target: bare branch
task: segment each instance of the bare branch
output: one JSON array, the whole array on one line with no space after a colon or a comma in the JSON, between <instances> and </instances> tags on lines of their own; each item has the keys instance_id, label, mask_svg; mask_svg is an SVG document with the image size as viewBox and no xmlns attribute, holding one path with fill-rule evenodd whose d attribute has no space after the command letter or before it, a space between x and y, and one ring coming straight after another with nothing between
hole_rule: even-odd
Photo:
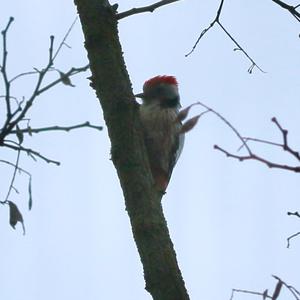
<instances>
[{"instance_id":1,"label":"bare branch","mask_svg":"<svg viewBox=\"0 0 300 300\"><path fill-rule=\"evenodd\" d=\"M283 144L281 146L283 149L292 155L298 160L300 161L300 155L298 151L292 150L288 144L288 138L287 140L288 130L282 128L282 127L279 123L275 117L274 116L271 120L272 122L276 124L277 128L278 127L282 134L283 138Z\"/></svg>"},{"instance_id":2,"label":"bare branch","mask_svg":"<svg viewBox=\"0 0 300 300\"><path fill-rule=\"evenodd\" d=\"M247 150L250 156L251 155L252 155L251 149L250 148L245 141L241 135L235 127L225 118L219 113L213 109L209 107L205 104L199 101L196 103L198 104L205 108L209 111L210 111L223 121L236 135L242 143L243 145Z\"/></svg>"},{"instance_id":3,"label":"bare branch","mask_svg":"<svg viewBox=\"0 0 300 300\"><path fill-rule=\"evenodd\" d=\"M19 161L20 157L20 152L22 151L18 150L17 155L15 166L13 174L10 185L8 190L7 195L4 202L7 203L9 198L9 196L13 188L13 186L15 179L18 168Z\"/></svg>"},{"instance_id":4,"label":"bare branch","mask_svg":"<svg viewBox=\"0 0 300 300\"><path fill-rule=\"evenodd\" d=\"M6 136L12 132L14 127L24 118L27 112L30 108L32 105L35 98L44 92L56 85L60 83L65 79L61 77L61 76L57 79L42 88L40 88L41 84L42 84L43 78L47 71L50 67L49 63L46 68L40 72L36 86L31 96L27 101L23 109L19 115L11 122L7 124L5 128L0 132L0 142L3 141ZM70 77L82 72L86 71L89 67L89 65L87 65L82 67L76 68L72 68L67 72L65 74L66 77ZM17 112L21 111L18 107Z\"/></svg>"},{"instance_id":5,"label":"bare branch","mask_svg":"<svg viewBox=\"0 0 300 300\"><path fill-rule=\"evenodd\" d=\"M234 43L234 44L238 47L233 50L237 51L237 50L242 52L248 59L252 64L251 65L248 69L248 72L251 74L254 68L255 67L259 69L262 73L267 73L259 67L256 63L248 54L240 45L236 40L225 28L218 20L217 22L218 24L226 34Z\"/></svg>"},{"instance_id":6,"label":"bare branch","mask_svg":"<svg viewBox=\"0 0 300 300\"><path fill-rule=\"evenodd\" d=\"M252 291L240 289L232 289L232 293L230 299L231 300L233 300L235 292L236 293L242 293L256 295L264 297L263 299L267 299L267 298L271 299L273 298L264 292L263 293L259 292Z\"/></svg>"},{"instance_id":7,"label":"bare branch","mask_svg":"<svg viewBox=\"0 0 300 300\"><path fill-rule=\"evenodd\" d=\"M70 77L82 72L84 72L89 69L89 65L85 65L85 66L77 68L72 68L67 72L63 75L66 77ZM41 94L47 90L51 88L59 83L61 83L64 79L64 78L60 76L59 78L51 83L40 89L36 91L35 96L37 96Z\"/></svg>"},{"instance_id":8,"label":"bare branch","mask_svg":"<svg viewBox=\"0 0 300 300\"><path fill-rule=\"evenodd\" d=\"M266 140L255 138L248 137L244 137L242 138L246 141L244 142L252 141L266 144L279 147L293 156L299 161L300 161L300 155L298 151L294 150L288 145L288 141L287 137L288 133L288 130L282 128L278 121L274 116L271 120L272 122L276 124L277 128L281 131L283 140L283 142L282 144ZM241 147L237 150L239 150L245 145L241 145Z\"/></svg>"},{"instance_id":9,"label":"bare branch","mask_svg":"<svg viewBox=\"0 0 300 300\"><path fill-rule=\"evenodd\" d=\"M7 61L7 57L8 53L7 48L7 32L11 24L14 20L13 16L12 18L11 16L6 27L1 33L2 33L3 41L3 50L2 61L1 72L3 77L5 89L5 96L7 115L7 119L10 119L11 117L10 95L10 84L8 78L6 69Z\"/></svg>"},{"instance_id":10,"label":"bare branch","mask_svg":"<svg viewBox=\"0 0 300 300\"><path fill-rule=\"evenodd\" d=\"M17 75L8 81L11 83L17 79L24 76L37 74L39 72L36 70L34 71L32 71L21 73Z\"/></svg>"},{"instance_id":11,"label":"bare branch","mask_svg":"<svg viewBox=\"0 0 300 300\"><path fill-rule=\"evenodd\" d=\"M246 143L250 141L266 144L273 145L273 146L282 147L282 144L278 143L265 140L256 138L248 137L243 137L243 139L244 139ZM241 145L238 149L239 152L244 146L245 145Z\"/></svg>"},{"instance_id":12,"label":"bare branch","mask_svg":"<svg viewBox=\"0 0 300 300\"><path fill-rule=\"evenodd\" d=\"M29 109L31 107L34 100L38 94L37 93L39 90L41 85L44 78L44 77L52 65L53 63L52 59L53 55L53 48L54 36L50 37L49 58L48 63L46 67L46 68L39 72L39 76L33 93L29 100L26 103L24 109L23 109L15 120L11 122L11 113L9 118L8 116L7 119L4 125L0 134L0 143L2 143L4 139L18 123L21 119L22 120Z\"/></svg>"},{"instance_id":13,"label":"bare branch","mask_svg":"<svg viewBox=\"0 0 300 300\"><path fill-rule=\"evenodd\" d=\"M215 18L208 27L203 30L196 41L191 50L191 51L186 54L185 57L187 57L193 53L201 39L215 24L218 24L222 30L233 42L236 46L237 48L233 49L236 51L238 50L242 52L247 58L251 63L251 65L248 69L248 72L251 74L254 68L258 68L261 72L265 73L248 54L244 49L230 33L225 28L220 21L220 17L224 2L224 0L221 0L217 13Z\"/></svg>"},{"instance_id":14,"label":"bare branch","mask_svg":"<svg viewBox=\"0 0 300 300\"><path fill-rule=\"evenodd\" d=\"M127 11L117 14L117 19L120 19L133 15L146 12L151 12L151 13L156 9L162 6L167 5L178 1L180 0L161 0L163 1L159 1L151 5L138 8L133 8Z\"/></svg>"},{"instance_id":15,"label":"bare branch","mask_svg":"<svg viewBox=\"0 0 300 300\"><path fill-rule=\"evenodd\" d=\"M277 281L278 279L278 283L280 283L284 286L289 290L296 300L300 300L300 293L297 289L290 285L285 282L277 276L276 275L272 275L272 277L276 279ZM275 294L275 291L274 292Z\"/></svg>"},{"instance_id":16,"label":"bare branch","mask_svg":"<svg viewBox=\"0 0 300 300\"><path fill-rule=\"evenodd\" d=\"M272 1L288 11L293 15L298 22L300 22L300 14L297 10L297 9L299 6L300 5L293 6L289 5L286 3L280 0L272 0Z\"/></svg>"},{"instance_id":17,"label":"bare branch","mask_svg":"<svg viewBox=\"0 0 300 300\"><path fill-rule=\"evenodd\" d=\"M287 212L287 215L291 216L289 215L295 216L299 218L300 218L300 216L299 212L295 211L297 212L292 213L294 212Z\"/></svg>"},{"instance_id":18,"label":"bare branch","mask_svg":"<svg viewBox=\"0 0 300 300\"><path fill-rule=\"evenodd\" d=\"M248 155L238 155L231 153L217 145L214 146L215 149L220 151L224 153L228 157L237 159L240 161L251 160L255 160L260 162L266 165L270 168L276 168L295 172L300 174L300 166L291 166L289 165L276 163L262 157L253 153L247 143L249 140L266 144L273 145L280 147L287 152L296 158L299 162L300 160L299 152L298 152L290 148L288 144L287 137L288 131L281 126L275 117L272 118L271 121L274 122L281 132L283 137L283 143L281 144L268 141L260 139L252 138L247 137L247 138L242 137L234 127L223 117L219 114L217 114L224 122L232 128L242 142L243 143L238 150L244 147L248 150ZM208 106L203 106L206 107Z\"/></svg>"},{"instance_id":19,"label":"bare branch","mask_svg":"<svg viewBox=\"0 0 300 300\"><path fill-rule=\"evenodd\" d=\"M45 162L54 164L58 166L60 165L60 162L48 158L36 151L29 148L26 148L22 146L15 143L17 145L12 145L7 143L7 142L11 142L12 143L14 141L5 141L3 144L4 147L7 147L16 151L22 151L27 153L27 155L28 155L35 160L36 160L36 156L37 157L45 161Z\"/></svg>"},{"instance_id":20,"label":"bare branch","mask_svg":"<svg viewBox=\"0 0 300 300\"><path fill-rule=\"evenodd\" d=\"M264 158L252 153L252 154L244 156L240 155L236 155L229 152L217 145L214 145L214 149L218 150L222 152L228 157L237 159L240 161L251 160L255 160L260 162L266 165L270 168L274 168L286 170L291 171L298 173L300 173L300 166L292 166L281 164L275 163L268 160Z\"/></svg>"},{"instance_id":21,"label":"bare branch","mask_svg":"<svg viewBox=\"0 0 300 300\"><path fill-rule=\"evenodd\" d=\"M54 40L54 36L52 35L51 34L50 39L49 55L49 59L47 68L49 69L53 64L53 52ZM46 71L45 72L46 74Z\"/></svg>"},{"instance_id":22,"label":"bare branch","mask_svg":"<svg viewBox=\"0 0 300 300\"><path fill-rule=\"evenodd\" d=\"M22 168L8 161L4 160L1 160L0 158L0 163L3 163L11 166L15 168L18 168L16 169L20 172L23 172L24 173L30 177L31 177L31 174L29 172Z\"/></svg>"},{"instance_id":23,"label":"bare branch","mask_svg":"<svg viewBox=\"0 0 300 300\"><path fill-rule=\"evenodd\" d=\"M246 290L242 289L232 289L230 300L234 300L234 294L237 293L241 293L250 294L254 295L261 296L263 300L268 299L277 300L283 287L287 288L296 300L300 300L300 293L293 286L289 285L279 278L278 276L272 275L273 278L277 280L277 281L276 285L272 294L272 296L268 294L268 289L266 289L263 293L259 292Z\"/></svg>"},{"instance_id":24,"label":"bare branch","mask_svg":"<svg viewBox=\"0 0 300 300\"><path fill-rule=\"evenodd\" d=\"M291 239L292 239L298 236L299 234L300 236L300 232L296 232L298 233L293 234L287 238L287 248L291 247L290 246L290 243Z\"/></svg>"},{"instance_id":25,"label":"bare branch","mask_svg":"<svg viewBox=\"0 0 300 300\"><path fill-rule=\"evenodd\" d=\"M54 126L39 128L33 128L29 127L22 129L20 129L21 132L26 133L32 134L33 133L37 133L51 131L69 131L80 128L91 128L96 129L101 131L103 128L104 127L100 126L93 125L88 122L84 122L84 123L76 125L70 126ZM13 130L12 129L11 134L13 134L17 133L17 130Z\"/></svg>"},{"instance_id":26,"label":"bare branch","mask_svg":"<svg viewBox=\"0 0 300 300\"><path fill-rule=\"evenodd\" d=\"M55 53L52 59L52 61L54 61L64 44L65 45L66 45L65 42L73 28L78 19L78 16L76 16L76 17L69 28L64 37L58 48Z\"/></svg>"},{"instance_id":27,"label":"bare branch","mask_svg":"<svg viewBox=\"0 0 300 300\"><path fill-rule=\"evenodd\" d=\"M219 20L222 9L223 8L224 0L221 0L219 7L217 11L217 13L215 18L208 27L203 30L193 46L190 52L185 55L185 57L187 57L193 53L201 39Z\"/></svg>"}]
</instances>

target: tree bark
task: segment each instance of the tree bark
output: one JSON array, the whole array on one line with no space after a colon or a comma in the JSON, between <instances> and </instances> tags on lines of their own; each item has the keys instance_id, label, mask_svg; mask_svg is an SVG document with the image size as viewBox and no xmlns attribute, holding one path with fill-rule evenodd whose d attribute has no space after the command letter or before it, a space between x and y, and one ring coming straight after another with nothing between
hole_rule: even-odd
<instances>
[{"instance_id":1,"label":"tree bark","mask_svg":"<svg viewBox=\"0 0 300 300\"><path fill-rule=\"evenodd\" d=\"M111 151L112 159L118 174L125 200L126 209L130 218L133 234L143 266L147 290L155 300L185 300L189 299L180 270L177 263L176 256L169 234L167 224L162 210L160 193L155 190L141 130L138 112L138 105L134 100L129 77L126 69L118 36L116 13L109 4L107 0L75 0L81 22L92 75L91 80L91 85L95 90L101 104L111 143Z\"/></svg>"}]
</instances>

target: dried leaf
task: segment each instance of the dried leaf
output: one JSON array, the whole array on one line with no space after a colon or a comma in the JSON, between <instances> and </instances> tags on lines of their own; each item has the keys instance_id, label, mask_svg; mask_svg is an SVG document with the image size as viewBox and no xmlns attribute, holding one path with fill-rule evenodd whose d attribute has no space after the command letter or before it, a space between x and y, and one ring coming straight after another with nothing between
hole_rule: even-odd
<instances>
[{"instance_id":1,"label":"dried leaf","mask_svg":"<svg viewBox=\"0 0 300 300\"><path fill-rule=\"evenodd\" d=\"M16 134L20 145L21 143L22 145L23 139L24 141L24 136L23 132L17 124L16 126Z\"/></svg>"},{"instance_id":2,"label":"dried leaf","mask_svg":"<svg viewBox=\"0 0 300 300\"><path fill-rule=\"evenodd\" d=\"M29 180L28 190L29 198L28 205L28 209L31 210L32 206L32 183L31 176Z\"/></svg>"},{"instance_id":3,"label":"dried leaf","mask_svg":"<svg viewBox=\"0 0 300 300\"><path fill-rule=\"evenodd\" d=\"M11 226L12 226L14 230L16 225L19 221L22 225L23 229L23 234L25 234L25 229L22 215L15 203L11 202L13 201L8 201L9 206L10 210L10 216L9 221Z\"/></svg>"},{"instance_id":4,"label":"dried leaf","mask_svg":"<svg viewBox=\"0 0 300 300\"><path fill-rule=\"evenodd\" d=\"M199 104L197 101L196 103L194 103L183 109L178 113L176 121L180 121L180 122L184 120L188 116L189 112L189 111L191 108L192 107L196 105L200 105Z\"/></svg>"},{"instance_id":5,"label":"dried leaf","mask_svg":"<svg viewBox=\"0 0 300 300\"><path fill-rule=\"evenodd\" d=\"M64 73L60 71L58 71L60 75L60 77L62 81L63 84L70 86L75 87L75 85L73 85L69 77Z\"/></svg>"},{"instance_id":6,"label":"dried leaf","mask_svg":"<svg viewBox=\"0 0 300 300\"><path fill-rule=\"evenodd\" d=\"M181 129L181 133L185 133L193 129L196 124L197 124L198 120L199 119L201 115L198 115L190 119L184 123Z\"/></svg>"},{"instance_id":7,"label":"dried leaf","mask_svg":"<svg viewBox=\"0 0 300 300\"><path fill-rule=\"evenodd\" d=\"M190 109L193 105L194 104L190 105L184 109L179 112L177 116L177 121L183 121L188 115Z\"/></svg>"}]
</instances>

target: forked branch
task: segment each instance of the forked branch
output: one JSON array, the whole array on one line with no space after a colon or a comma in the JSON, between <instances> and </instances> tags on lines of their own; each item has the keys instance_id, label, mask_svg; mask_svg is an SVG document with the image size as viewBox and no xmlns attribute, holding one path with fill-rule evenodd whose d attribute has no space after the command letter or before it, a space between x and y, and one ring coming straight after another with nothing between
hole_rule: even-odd
<instances>
[{"instance_id":1,"label":"forked branch","mask_svg":"<svg viewBox=\"0 0 300 300\"><path fill-rule=\"evenodd\" d=\"M289 5L286 3L280 0L272 0L273 2L277 4L281 7L285 9L295 17L295 18L299 23L300 21L300 14L297 10L297 9L299 6L299 4L295 6Z\"/></svg>"},{"instance_id":2,"label":"forked branch","mask_svg":"<svg viewBox=\"0 0 300 300\"><path fill-rule=\"evenodd\" d=\"M249 71L250 75L255 67L262 72L264 73L266 72L262 70L252 58L245 50L237 41L232 35L224 26L221 22L220 18L224 3L224 0L221 0L215 19L212 21L210 25L201 32L198 38L192 48L190 52L188 52L185 56L187 57L193 53L203 36L216 24L218 24L222 30L230 39L234 43L236 47L234 50L237 51L241 51L247 58L251 63L250 67L248 69L248 73Z\"/></svg>"}]
</instances>

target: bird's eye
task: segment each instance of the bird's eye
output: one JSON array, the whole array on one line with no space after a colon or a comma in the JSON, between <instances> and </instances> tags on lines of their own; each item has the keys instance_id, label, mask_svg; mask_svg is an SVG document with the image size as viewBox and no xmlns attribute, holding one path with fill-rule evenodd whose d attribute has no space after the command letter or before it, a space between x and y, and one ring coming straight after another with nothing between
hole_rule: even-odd
<instances>
[{"instance_id":1,"label":"bird's eye","mask_svg":"<svg viewBox=\"0 0 300 300\"><path fill-rule=\"evenodd\" d=\"M166 108L175 108L179 103L179 97L177 96L170 98L164 98L162 102L161 100L161 107Z\"/></svg>"}]
</instances>

